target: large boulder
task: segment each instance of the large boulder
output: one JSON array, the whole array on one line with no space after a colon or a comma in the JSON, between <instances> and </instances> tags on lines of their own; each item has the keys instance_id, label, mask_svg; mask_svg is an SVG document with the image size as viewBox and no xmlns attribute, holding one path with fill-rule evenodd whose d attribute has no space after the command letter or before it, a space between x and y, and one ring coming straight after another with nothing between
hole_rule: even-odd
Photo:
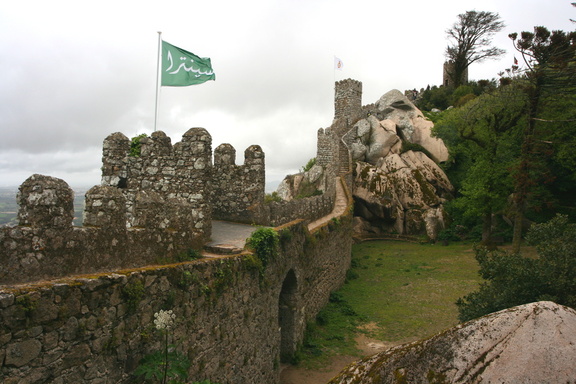
<instances>
[{"instance_id":1,"label":"large boulder","mask_svg":"<svg viewBox=\"0 0 576 384\"><path fill-rule=\"evenodd\" d=\"M379 115L383 120L390 120L394 122L399 132L399 134L403 139L415 144L419 144L429 152L435 161L442 162L448 160L448 151L442 140L431 136L431 130L434 124L425 118L420 110L403 94L398 90L391 90L380 98L376 104Z\"/></svg>"},{"instance_id":2,"label":"large boulder","mask_svg":"<svg viewBox=\"0 0 576 384\"><path fill-rule=\"evenodd\" d=\"M310 195L317 191L325 192L328 187L328 182L327 178L328 172L321 166L316 164L307 171L292 175L287 175L282 181L276 191L278 196L283 200L289 201L304 195Z\"/></svg>"},{"instance_id":3,"label":"large boulder","mask_svg":"<svg viewBox=\"0 0 576 384\"><path fill-rule=\"evenodd\" d=\"M432 122L425 119L423 115L410 100L397 90L392 90L381 97L377 103L363 107L364 118L357 120L347 132L331 145L330 151L336 151L340 144L340 139L345 143L350 155L354 172L353 196L355 201L355 217L354 234L357 238L376 237L386 237L390 235L427 235L431 241L435 241L440 231L445 228L446 217L443 205L453 195L453 187L438 163L448 159L448 151L442 140L431 136ZM277 195L284 200L290 200L319 191L326 191L333 178L321 174L323 167L315 166L307 172L287 176L277 189ZM344 158L341 153L331 153L336 159ZM332 126L329 132L344 132L338 129ZM419 144L409 146L405 143Z\"/></svg>"},{"instance_id":4,"label":"large boulder","mask_svg":"<svg viewBox=\"0 0 576 384\"><path fill-rule=\"evenodd\" d=\"M452 198L453 188L448 178L437 163L448 159L448 151L442 140L431 136L432 122L425 119L422 113L399 90L392 90L384 95L373 105L367 107L368 116L356 122L343 138L350 151L352 160L355 164L355 181L353 190L356 216L355 235L360 238L376 236L401 235L417 235L426 234L430 240L435 241L439 233L445 226L445 217L443 205L447 200ZM412 145L413 150L404 147L404 142L418 144L421 148Z\"/></svg>"},{"instance_id":5,"label":"large boulder","mask_svg":"<svg viewBox=\"0 0 576 384\"><path fill-rule=\"evenodd\" d=\"M457 326L425 340L395 347L352 364L328 383L331 384L455 383L466 383L576 383L576 365L574 361L576 354L576 310L550 302L537 302L504 310Z\"/></svg>"},{"instance_id":6,"label":"large boulder","mask_svg":"<svg viewBox=\"0 0 576 384\"><path fill-rule=\"evenodd\" d=\"M365 162L356 161L353 197L355 202L355 215L363 218L362 225L355 227L362 232L355 234L359 237L390 234L410 235L424 233L432 240L436 240L438 234L444 227L444 212L442 208L443 203L452 197L453 188L449 181L438 165L421 152L408 151L402 154L391 154L379 161L376 166Z\"/></svg>"}]
</instances>

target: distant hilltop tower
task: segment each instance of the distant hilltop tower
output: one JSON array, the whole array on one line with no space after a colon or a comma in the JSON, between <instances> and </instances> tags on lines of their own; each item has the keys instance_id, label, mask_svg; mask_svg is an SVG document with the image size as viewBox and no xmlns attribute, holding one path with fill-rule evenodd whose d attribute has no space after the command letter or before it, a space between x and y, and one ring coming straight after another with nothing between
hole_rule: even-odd
<instances>
[{"instance_id":1,"label":"distant hilltop tower","mask_svg":"<svg viewBox=\"0 0 576 384\"><path fill-rule=\"evenodd\" d=\"M454 71L454 62L452 61L446 61L443 66L443 85L446 87L453 87L454 85L453 77L452 75ZM466 68L466 69L462 75L462 79L461 84L465 84L468 83L468 68Z\"/></svg>"},{"instance_id":2,"label":"distant hilltop tower","mask_svg":"<svg viewBox=\"0 0 576 384\"><path fill-rule=\"evenodd\" d=\"M335 119L345 118L347 124L345 125L353 124L360 118L362 106L362 83L359 81L351 79L341 80L335 83Z\"/></svg>"},{"instance_id":3,"label":"distant hilltop tower","mask_svg":"<svg viewBox=\"0 0 576 384\"><path fill-rule=\"evenodd\" d=\"M362 116L362 82L351 79L346 79L335 83L335 96L334 100L335 110L335 114L333 123L330 129L320 132L318 144L319 146L318 159L322 153L330 153L329 157L324 155L321 162L330 162L336 166L335 170L339 174L345 174L351 171L351 157L348 149L342 138Z\"/></svg>"}]
</instances>

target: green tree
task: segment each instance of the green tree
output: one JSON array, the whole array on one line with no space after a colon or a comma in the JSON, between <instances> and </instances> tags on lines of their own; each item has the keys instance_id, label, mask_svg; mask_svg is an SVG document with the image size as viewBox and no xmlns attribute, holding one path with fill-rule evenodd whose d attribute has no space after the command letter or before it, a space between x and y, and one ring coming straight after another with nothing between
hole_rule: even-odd
<instances>
[{"instance_id":1,"label":"green tree","mask_svg":"<svg viewBox=\"0 0 576 384\"><path fill-rule=\"evenodd\" d=\"M547 223L534 225L526 236L529 243L536 246L538 258L524 257L517 253L511 253L500 251L489 251L484 247L476 248L476 258L480 266L480 274L486 281L482 283L479 289L459 299L456 303L458 307L460 321L466 321L496 311L531 302L545 300L553 301L559 304L576 308L576 245L576 225L569 222L567 216L558 215Z\"/></svg>"},{"instance_id":2,"label":"green tree","mask_svg":"<svg viewBox=\"0 0 576 384\"><path fill-rule=\"evenodd\" d=\"M465 216L473 216L482 217L482 242L488 244L491 237L493 214L504 210L513 185L509 170L518 155L519 124L522 118L526 101L522 92L516 87L511 85L497 90L491 93L485 93L461 107L448 111L435 125L434 134L443 139L449 148L451 165L458 173L447 172L458 189L459 195L455 202ZM455 159L466 166L458 168L454 167Z\"/></svg>"},{"instance_id":3,"label":"green tree","mask_svg":"<svg viewBox=\"0 0 576 384\"><path fill-rule=\"evenodd\" d=\"M513 201L515 210L514 231L513 245L515 250L519 249L521 243L523 223L530 201L531 197L542 183L541 175L549 175L545 168L546 153L550 151L550 147L544 144L554 144L543 139L546 135L545 131L549 131L555 127L548 125L562 122L557 119L543 119L547 106L552 99L556 100L560 97L574 100L574 95L576 91L576 32L550 31L544 27L535 27L533 32L522 32L519 38L517 33L510 34L515 49L520 53L525 68L521 71L522 75L516 81L523 86L528 102L525 114L527 118L523 134L523 139L520 158L515 171L515 188Z\"/></svg>"},{"instance_id":4,"label":"green tree","mask_svg":"<svg viewBox=\"0 0 576 384\"><path fill-rule=\"evenodd\" d=\"M423 92L421 97L418 101L418 107L423 110L429 111L435 108L442 110L446 109L450 106L450 102L453 89L447 87L443 87L433 86L428 88Z\"/></svg>"},{"instance_id":5,"label":"green tree","mask_svg":"<svg viewBox=\"0 0 576 384\"><path fill-rule=\"evenodd\" d=\"M446 31L450 42L446 50L446 58L453 63L453 70L449 75L451 78L455 88L461 85L464 79L464 74L469 66L473 63L495 58L503 54L504 50L491 46L491 41L494 34L502 30L505 26L497 13L472 11L468 11L463 14L459 14L457 22L451 28Z\"/></svg>"}]
</instances>

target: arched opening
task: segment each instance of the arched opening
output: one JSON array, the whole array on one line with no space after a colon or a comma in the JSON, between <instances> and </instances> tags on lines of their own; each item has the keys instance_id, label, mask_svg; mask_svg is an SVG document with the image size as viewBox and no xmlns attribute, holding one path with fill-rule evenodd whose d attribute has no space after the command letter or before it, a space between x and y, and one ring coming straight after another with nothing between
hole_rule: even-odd
<instances>
[{"instance_id":1,"label":"arched opening","mask_svg":"<svg viewBox=\"0 0 576 384\"><path fill-rule=\"evenodd\" d=\"M278 319L280 331L280 360L284 363L290 363L296 350L297 345L295 335L295 321L297 305L297 281L296 276L293 270L290 270L285 277L279 297L279 314Z\"/></svg>"}]
</instances>

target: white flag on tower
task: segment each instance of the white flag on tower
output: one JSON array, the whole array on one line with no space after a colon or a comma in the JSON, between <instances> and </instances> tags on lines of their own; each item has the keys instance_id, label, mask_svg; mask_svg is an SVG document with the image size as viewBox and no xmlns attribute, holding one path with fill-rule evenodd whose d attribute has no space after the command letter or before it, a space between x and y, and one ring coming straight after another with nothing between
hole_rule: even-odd
<instances>
[{"instance_id":1,"label":"white flag on tower","mask_svg":"<svg viewBox=\"0 0 576 384\"><path fill-rule=\"evenodd\" d=\"M342 70L343 68L343 61L336 57L334 57L334 68L338 70Z\"/></svg>"}]
</instances>

